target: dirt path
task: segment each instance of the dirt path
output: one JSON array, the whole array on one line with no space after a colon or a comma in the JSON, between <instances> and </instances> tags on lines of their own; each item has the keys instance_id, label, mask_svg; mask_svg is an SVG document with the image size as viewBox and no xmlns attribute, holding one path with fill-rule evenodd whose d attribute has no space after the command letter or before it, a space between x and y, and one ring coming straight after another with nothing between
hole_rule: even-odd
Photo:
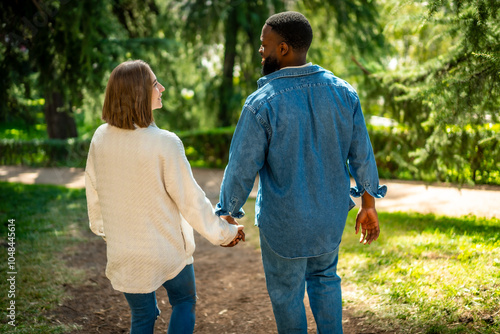
<instances>
[{"instance_id":1,"label":"dirt path","mask_svg":"<svg viewBox=\"0 0 500 334\"><path fill-rule=\"evenodd\" d=\"M266 291L264 277L260 262L259 254L249 246L230 249L213 246L197 234L195 258L195 268L198 299L197 312L196 333L272 333L276 332L270 304ZM63 323L81 325L82 330L77 330L72 333L128 333L130 318L130 312L126 301L122 294L112 289L109 280L104 276L105 264L105 243L99 238L89 235L86 249L78 249L66 261L76 268L86 270L88 279L82 286L65 286L70 298L52 315L54 320ZM161 313L155 328L157 333L166 333L170 311L167 294L161 287L156 293Z\"/></svg>"},{"instance_id":2,"label":"dirt path","mask_svg":"<svg viewBox=\"0 0 500 334\"><path fill-rule=\"evenodd\" d=\"M196 234L197 249L194 255L198 300L195 333L206 333L271 334L277 332L265 282L259 251L246 244L241 244L231 249L213 246ZM86 281L81 285L76 286L70 285L65 286L69 298L59 308L48 315L53 322L70 325L75 324L82 328L72 333L128 333L130 319L129 308L123 295L113 289L104 274L106 261L105 244L101 239L85 231L87 240L84 248L68 249L64 258L69 265L86 272ZM378 209L388 211L415 211L425 213L432 212L440 214L457 215L473 214L486 217L500 217L500 187L491 187L484 189L459 189L445 187L429 186L413 182L388 182L389 191L387 197L377 203ZM12 182L63 184L70 187L83 187L83 171L79 169L35 169L0 166L0 179ZM217 199L222 175L222 171L194 169L195 177L214 204ZM365 318L355 317L354 310L344 309L344 330L345 334L364 333L389 333L370 327ZM166 333L170 311L166 292L161 287L157 292L158 303L162 313L156 324L156 333ZM307 307L309 333L315 333L314 319ZM343 293L356 293L349 290L349 282L343 281Z\"/></svg>"},{"instance_id":3,"label":"dirt path","mask_svg":"<svg viewBox=\"0 0 500 334\"><path fill-rule=\"evenodd\" d=\"M268 334L277 333L271 306L265 285L265 280L260 258L260 253L247 244L241 244L231 249L214 246L200 236L196 235L195 269L198 299L195 333L208 333ZM101 239L88 233L85 248L68 249L69 256L64 257L68 264L76 269L85 270L87 278L82 285L70 285L64 286L69 298L57 309L47 316L54 322L70 325L78 324L81 329L70 332L76 334L99 333L103 334L128 333L130 320L130 311L123 295L113 289L104 274L105 266L105 244ZM354 318L350 309L344 309L344 330L346 334L363 333L386 333L369 327L363 323L364 318ZM167 295L164 289L160 288L157 292L158 305L162 313L156 323L155 333L167 333L168 321L171 312ZM309 333L316 333L314 321L309 309L307 309Z\"/></svg>"},{"instance_id":4,"label":"dirt path","mask_svg":"<svg viewBox=\"0 0 500 334\"><path fill-rule=\"evenodd\" d=\"M490 218L495 217L500 217L500 187L496 186L482 186L457 188L444 185L427 185L421 182L405 181L381 180L381 184L387 184L388 192L385 198L377 201L377 209L381 211L413 211L423 213L433 213L451 216L462 216L470 214L480 217ZM0 180L36 184L57 184L77 188L84 187L84 173L82 168L35 168L11 166L0 166ZM212 169L193 169L195 178L213 203L217 202L223 171ZM250 196L255 198L257 186L255 186Z\"/></svg>"}]
</instances>

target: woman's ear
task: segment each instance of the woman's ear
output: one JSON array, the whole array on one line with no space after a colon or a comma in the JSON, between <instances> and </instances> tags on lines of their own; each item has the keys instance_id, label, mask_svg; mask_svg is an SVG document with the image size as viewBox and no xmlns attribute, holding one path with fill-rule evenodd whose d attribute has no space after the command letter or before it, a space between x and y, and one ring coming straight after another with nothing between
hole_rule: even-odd
<instances>
[{"instance_id":1,"label":"woman's ear","mask_svg":"<svg viewBox=\"0 0 500 334\"><path fill-rule=\"evenodd\" d=\"M279 49L281 56L285 56L289 51L289 47L287 43L285 42L281 42L279 46Z\"/></svg>"}]
</instances>

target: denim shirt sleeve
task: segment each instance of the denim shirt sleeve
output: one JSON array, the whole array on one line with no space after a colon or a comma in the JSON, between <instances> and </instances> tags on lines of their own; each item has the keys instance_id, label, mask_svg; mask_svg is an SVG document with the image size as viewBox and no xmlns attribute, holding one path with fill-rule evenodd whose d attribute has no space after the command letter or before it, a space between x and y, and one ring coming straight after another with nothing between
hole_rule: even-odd
<instances>
[{"instance_id":1,"label":"denim shirt sleeve","mask_svg":"<svg viewBox=\"0 0 500 334\"><path fill-rule=\"evenodd\" d=\"M372 147L357 94L353 93L354 114L353 115L353 134L351 144L348 155L348 163L350 172L356 182L356 186L352 187L350 191L351 196L355 197L359 197L363 195L365 191L375 198L382 198L386 195L387 189L386 185L379 186L378 172Z\"/></svg>"},{"instance_id":2,"label":"denim shirt sleeve","mask_svg":"<svg viewBox=\"0 0 500 334\"><path fill-rule=\"evenodd\" d=\"M245 105L234 133L231 144L228 164L225 170L224 177L221 185L220 200L216 207L216 215L229 215L236 218L240 218L244 216L244 212L242 208L248 197L253 187L257 174L264 164L269 140L271 133L271 129L269 125L259 113L251 105Z\"/></svg>"}]
</instances>

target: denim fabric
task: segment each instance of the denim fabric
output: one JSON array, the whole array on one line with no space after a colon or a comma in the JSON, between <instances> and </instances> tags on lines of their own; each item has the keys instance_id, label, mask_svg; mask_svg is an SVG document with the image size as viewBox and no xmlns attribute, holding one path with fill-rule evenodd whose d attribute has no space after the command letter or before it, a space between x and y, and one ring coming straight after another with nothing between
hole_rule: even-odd
<instances>
[{"instance_id":1,"label":"denim fabric","mask_svg":"<svg viewBox=\"0 0 500 334\"><path fill-rule=\"evenodd\" d=\"M279 333L294 334L307 334L307 321L304 304L304 292L306 286L312 312L316 321L317 333L342 334L342 304L340 278L336 273L338 258L338 248L334 251L317 257L289 259L281 257L270 248L264 236L261 235L261 249L267 287L272 304L277 326Z\"/></svg>"},{"instance_id":2,"label":"denim fabric","mask_svg":"<svg viewBox=\"0 0 500 334\"><path fill-rule=\"evenodd\" d=\"M165 282L163 286L167 291L170 303L172 307L172 312L167 333L172 334L186 334L193 333L195 322L195 315L196 293L195 280L193 264L186 266L176 277ZM141 294L124 293L131 310L132 315L131 324L131 334L150 334L154 332L154 324L160 312L157 306L156 293L151 291L151 293Z\"/></svg>"},{"instance_id":3,"label":"denim fabric","mask_svg":"<svg viewBox=\"0 0 500 334\"><path fill-rule=\"evenodd\" d=\"M281 256L291 258L316 256L334 251L339 246L348 211L355 205L349 195L360 196L366 191L378 199L386 194L386 186L379 187L377 167L357 94L350 85L319 66L313 65L300 68L284 68L258 80L258 90L248 97L245 103L232 140L229 158L221 188L220 200L216 208L217 214L241 218L244 214L242 208L252 188L257 172L260 177L256 206L256 224L268 241L271 248ZM349 169L357 185L350 191Z\"/></svg>"}]
</instances>

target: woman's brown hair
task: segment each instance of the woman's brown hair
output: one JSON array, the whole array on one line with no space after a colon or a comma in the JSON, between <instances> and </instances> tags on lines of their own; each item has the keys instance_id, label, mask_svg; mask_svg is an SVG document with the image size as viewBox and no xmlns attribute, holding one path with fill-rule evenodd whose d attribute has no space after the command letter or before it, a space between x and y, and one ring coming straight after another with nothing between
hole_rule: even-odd
<instances>
[{"instance_id":1,"label":"woman's brown hair","mask_svg":"<svg viewBox=\"0 0 500 334\"><path fill-rule=\"evenodd\" d=\"M139 127L148 127L154 120L152 110L152 101L153 81L152 72L149 65L145 62L141 60L135 60L122 63L113 70L107 84L102 114L102 119L111 125L125 129L135 129L134 124Z\"/></svg>"}]
</instances>

